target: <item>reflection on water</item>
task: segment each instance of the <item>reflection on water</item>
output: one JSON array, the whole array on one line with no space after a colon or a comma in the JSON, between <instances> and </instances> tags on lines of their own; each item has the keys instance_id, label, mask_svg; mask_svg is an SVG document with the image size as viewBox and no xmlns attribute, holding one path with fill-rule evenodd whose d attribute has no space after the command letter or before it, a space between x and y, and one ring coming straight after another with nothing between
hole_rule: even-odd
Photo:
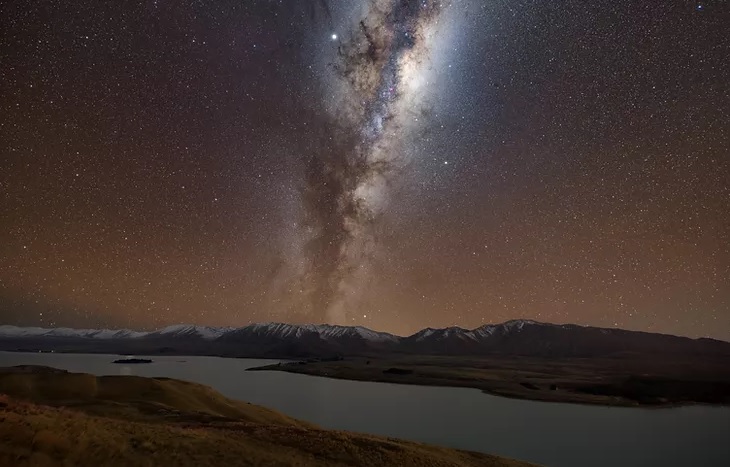
<instances>
[{"instance_id":1,"label":"reflection on water","mask_svg":"<svg viewBox=\"0 0 730 467\"><path fill-rule=\"evenodd\" d=\"M128 365L111 364L119 356L109 355L16 353L0 352L0 366L25 364L44 365L99 375L132 374L143 376L161 376L193 381L212 386L226 396L266 406L324 427L365 432L496 454L531 461L552 467L617 466L683 466L726 467L730 458L730 407L695 406L670 409L639 409L536 402L494 397L473 389L411 386L338 380L277 372L245 372L246 368L273 363L278 361L205 357L153 357L152 364Z\"/></svg>"}]
</instances>

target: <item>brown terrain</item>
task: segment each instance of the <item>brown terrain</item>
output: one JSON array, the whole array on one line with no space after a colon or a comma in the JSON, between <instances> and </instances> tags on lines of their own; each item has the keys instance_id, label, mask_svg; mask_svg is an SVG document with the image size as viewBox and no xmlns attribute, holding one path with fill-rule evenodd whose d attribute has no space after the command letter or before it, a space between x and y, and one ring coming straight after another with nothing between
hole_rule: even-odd
<instances>
[{"instance_id":1,"label":"brown terrain","mask_svg":"<svg viewBox=\"0 0 730 467\"><path fill-rule=\"evenodd\" d=\"M344 379L408 384L476 388L494 395L532 400L606 405L661 407L701 403L706 404L730 404L730 362L725 358L654 358L637 355L611 358L552 358L505 356L479 357L420 356L405 356L386 358L349 358L324 361L313 359L256 368L252 371L273 370Z\"/></svg>"},{"instance_id":2,"label":"brown terrain","mask_svg":"<svg viewBox=\"0 0 730 467\"><path fill-rule=\"evenodd\" d=\"M14 367L0 370L0 465L27 466L67 465L82 466L167 466L241 465L282 466L467 466L526 467L533 464L481 454L368 435L322 429L265 408L225 398L207 386L170 379L127 376L96 376L72 373L45 367Z\"/></svg>"}]
</instances>

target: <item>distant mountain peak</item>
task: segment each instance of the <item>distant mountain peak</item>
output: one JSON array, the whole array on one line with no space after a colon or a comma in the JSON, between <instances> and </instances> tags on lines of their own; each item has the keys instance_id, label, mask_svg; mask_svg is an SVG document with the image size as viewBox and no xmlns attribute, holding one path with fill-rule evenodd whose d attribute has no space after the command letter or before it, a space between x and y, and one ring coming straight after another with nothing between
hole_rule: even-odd
<instances>
[{"instance_id":1,"label":"distant mountain peak","mask_svg":"<svg viewBox=\"0 0 730 467\"><path fill-rule=\"evenodd\" d=\"M380 342L397 341L398 337L388 333L375 331L361 326L348 326L324 324L290 324L271 322L273 323L255 323L236 330L239 331L251 330L260 333L264 333L277 334L283 336L294 336L298 337L305 333L310 333L315 334L324 339L334 339L346 337L356 337L375 342Z\"/></svg>"},{"instance_id":2,"label":"distant mountain peak","mask_svg":"<svg viewBox=\"0 0 730 467\"><path fill-rule=\"evenodd\" d=\"M217 338L234 328L224 327L217 327L201 326L189 324L174 324L148 334L153 335L162 335L185 336L195 336L210 340Z\"/></svg>"}]
</instances>

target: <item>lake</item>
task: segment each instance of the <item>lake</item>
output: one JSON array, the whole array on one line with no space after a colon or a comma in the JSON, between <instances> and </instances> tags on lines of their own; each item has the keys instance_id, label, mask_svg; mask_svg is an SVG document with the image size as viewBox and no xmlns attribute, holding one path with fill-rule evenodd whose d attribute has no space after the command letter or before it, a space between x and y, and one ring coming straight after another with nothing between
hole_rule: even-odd
<instances>
[{"instance_id":1,"label":"lake","mask_svg":"<svg viewBox=\"0 0 730 467\"><path fill-rule=\"evenodd\" d=\"M168 377L197 382L210 386L229 397L262 405L327 428L364 432L495 454L534 462L552 467L679 466L725 467L730 465L730 407L695 406L667 409L643 409L550 403L510 399L487 395L475 389L429 387L339 380L280 372L245 372L247 368L274 363L270 360L153 356L152 364L130 365L111 364L119 355L0 352L0 367L25 364L42 365L98 375L127 374Z\"/></svg>"}]
</instances>

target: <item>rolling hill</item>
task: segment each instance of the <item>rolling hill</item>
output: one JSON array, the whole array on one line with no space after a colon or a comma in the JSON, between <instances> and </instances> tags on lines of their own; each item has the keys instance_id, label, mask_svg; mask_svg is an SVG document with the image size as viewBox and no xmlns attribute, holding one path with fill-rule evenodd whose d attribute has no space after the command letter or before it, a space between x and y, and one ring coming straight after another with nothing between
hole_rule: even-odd
<instances>
[{"instance_id":1,"label":"rolling hill","mask_svg":"<svg viewBox=\"0 0 730 467\"><path fill-rule=\"evenodd\" d=\"M529 467L527 463L486 455L373 436L321 429L258 406L228 399L205 386L170 379L123 376L105 377L70 373L45 367L15 367L0 370L0 465L152 466L161 465L193 466L208 465L254 466L288 465L309 466L444 466Z\"/></svg>"}]
</instances>

